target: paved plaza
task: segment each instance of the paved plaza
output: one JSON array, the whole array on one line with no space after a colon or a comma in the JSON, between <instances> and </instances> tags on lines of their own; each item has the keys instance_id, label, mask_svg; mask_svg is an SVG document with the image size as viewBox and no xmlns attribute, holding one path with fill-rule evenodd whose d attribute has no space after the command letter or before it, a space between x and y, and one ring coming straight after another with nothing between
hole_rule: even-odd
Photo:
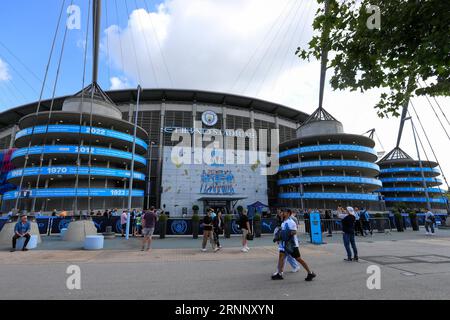
<instances>
[{"instance_id":1,"label":"paved plaza","mask_svg":"<svg viewBox=\"0 0 450 320\"><path fill-rule=\"evenodd\" d=\"M141 253L139 239L131 238L127 240L120 238L105 241L105 251L83 251L82 244L64 242L56 236L45 237L38 250L11 253L2 247L0 253L0 299L177 299L181 300L200 299L443 299L450 298L450 230L439 230L437 235L430 237L421 232L408 231L401 233L394 231L389 234L375 233L373 237L357 238L361 262L344 262L344 248L339 234L324 239L327 243L319 246L308 243L303 235L301 250L303 256L318 276L312 283L305 282L303 270L296 274L288 272L290 267L286 268L285 281L271 281L270 276L275 270L277 251L270 235L250 241L251 251L246 253L239 252L239 236L222 240L224 248L219 252L200 252L201 239L175 237L154 240L154 251ZM78 265L81 271L81 290L67 290L66 281L69 276L66 272L69 265ZM369 265L378 265L381 270L381 290L369 290L366 285Z\"/></svg>"}]
</instances>

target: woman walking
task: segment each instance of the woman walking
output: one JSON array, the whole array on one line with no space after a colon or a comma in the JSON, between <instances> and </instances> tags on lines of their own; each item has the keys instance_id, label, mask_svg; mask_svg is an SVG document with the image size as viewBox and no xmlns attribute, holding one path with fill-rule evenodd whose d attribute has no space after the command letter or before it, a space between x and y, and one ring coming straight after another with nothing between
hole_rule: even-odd
<instances>
[{"instance_id":1,"label":"woman walking","mask_svg":"<svg viewBox=\"0 0 450 320\"><path fill-rule=\"evenodd\" d=\"M221 210L218 210L217 214L216 215L213 219L213 233L214 241L216 246L215 251L217 251L221 249L222 247L220 244L220 240L219 238L220 234L224 234L223 233L224 220L223 219Z\"/></svg>"},{"instance_id":2,"label":"woman walking","mask_svg":"<svg viewBox=\"0 0 450 320\"><path fill-rule=\"evenodd\" d=\"M203 236L202 247L201 251L205 252L207 251L206 246L208 239L210 240L213 250L215 250L215 246L212 233L213 233L213 222L211 216L211 212L212 211L208 210L203 220Z\"/></svg>"}]
</instances>

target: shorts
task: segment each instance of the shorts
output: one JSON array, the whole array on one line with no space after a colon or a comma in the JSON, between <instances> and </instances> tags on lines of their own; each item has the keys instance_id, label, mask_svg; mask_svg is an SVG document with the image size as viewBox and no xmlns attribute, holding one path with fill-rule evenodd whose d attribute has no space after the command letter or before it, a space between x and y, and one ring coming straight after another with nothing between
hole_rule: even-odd
<instances>
[{"instance_id":1,"label":"shorts","mask_svg":"<svg viewBox=\"0 0 450 320\"><path fill-rule=\"evenodd\" d=\"M154 232L154 228L143 228L142 234L145 236L152 236Z\"/></svg>"},{"instance_id":2,"label":"shorts","mask_svg":"<svg viewBox=\"0 0 450 320\"><path fill-rule=\"evenodd\" d=\"M250 232L246 229L242 229L242 234L243 238L246 238L248 233Z\"/></svg>"},{"instance_id":3,"label":"shorts","mask_svg":"<svg viewBox=\"0 0 450 320\"><path fill-rule=\"evenodd\" d=\"M299 252L299 247L294 247L292 254L289 255L296 259L300 257L301 257L300 250ZM281 248L281 245L279 248L279 251L285 254L286 254L284 248Z\"/></svg>"}]
</instances>

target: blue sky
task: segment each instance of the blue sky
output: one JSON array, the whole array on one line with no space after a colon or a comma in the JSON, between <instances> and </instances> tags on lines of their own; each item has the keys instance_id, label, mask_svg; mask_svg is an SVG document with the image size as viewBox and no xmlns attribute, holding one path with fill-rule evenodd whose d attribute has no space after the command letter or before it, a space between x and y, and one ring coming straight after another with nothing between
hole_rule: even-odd
<instances>
[{"instance_id":1,"label":"blue sky","mask_svg":"<svg viewBox=\"0 0 450 320\"><path fill-rule=\"evenodd\" d=\"M12 1L1 1L0 8L0 59L8 65L8 69L11 79L7 81L0 81L0 111L37 100L42 83L35 76L43 78L59 13L63 0L16 0ZM86 28L88 0L73 0L73 4L80 6L81 10L81 30L69 30L67 34L66 43L56 92L56 96L71 94L81 89L82 84L83 46ZM56 47L54 53L45 92L44 97L51 97L64 31L64 23L61 23ZM99 75L99 82L107 90L110 85L108 76L121 76L121 71L112 69L105 63L106 59L102 56ZM108 25L117 24L115 5L115 0L103 0L102 29L106 28L106 6L108 6ZM120 26L125 27L128 20L128 16L124 0L117 0ZM90 35L88 60L87 84L91 78L91 42L92 38ZM160 1L154 0L146 0L150 10L155 10L156 6ZM131 11L135 9L135 0L127 0L128 10ZM143 0L136 0L139 8L145 8ZM65 9L70 5L71 0L66 0ZM19 62L10 52L20 59ZM7 47L6 50L1 44Z\"/></svg>"},{"instance_id":2,"label":"blue sky","mask_svg":"<svg viewBox=\"0 0 450 320\"><path fill-rule=\"evenodd\" d=\"M103 89L135 87L138 80L144 88L177 88L207 90L239 94L279 103L309 113L313 112L317 107L319 88L319 62L301 60L293 54L298 46L305 47L313 34L311 26L317 7L316 1L310 0L103 0L102 25L102 39L105 44L107 26L119 24L121 30L109 29L110 50L103 50L100 57L99 82ZM42 80L62 0L2 0L0 4L0 111L37 100L42 83L33 74ZM399 122L398 118L380 119L373 107L379 100L380 90L372 90L367 92L333 91L327 82L324 103L325 109L343 123L346 132L360 134L372 128L376 129L383 145L377 143L376 150L389 152L395 145ZM70 30L68 34L56 96L74 94L82 88L83 43L85 36L88 0L74 0L73 4L81 6L82 30ZM425 98L419 97L413 99L445 172L450 174L450 161L442 161L448 158L449 141L438 123ZM50 98L64 30L65 21L61 26L45 92L44 98ZM416 158L416 151L411 129L408 124L402 139L401 147L412 156ZM90 37L86 85L91 81L91 41ZM2 67L7 63L10 80L2 80ZM442 106L449 107L450 98L438 97ZM7 50L18 57L32 72L27 71ZM152 12L135 11L136 7L145 8L144 1ZM116 17L115 2L118 6L119 22ZM137 53L133 54L132 42L137 46ZM65 9L69 6L71 0L66 0ZM108 8L108 25L106 21L106 8ZM109 64L105 53L109 54ZM110 79L116 80L112 86Z\"/></svg>"}]
</instances>

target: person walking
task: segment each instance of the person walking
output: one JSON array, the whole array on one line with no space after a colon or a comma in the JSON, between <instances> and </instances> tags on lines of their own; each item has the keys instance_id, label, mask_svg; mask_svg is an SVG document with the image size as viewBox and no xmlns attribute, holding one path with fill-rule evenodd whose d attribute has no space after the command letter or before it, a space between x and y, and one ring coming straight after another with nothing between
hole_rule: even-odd
<instances>
[{"instance_id":1,"label":"person walking","mask_svg":"<svg viewBox=\"0 0 450 320\"><path fill-rule=\"evenodd\" d=\"M31 238L30 231L31 233L31 225L29 221L27 221L27 217L26 215L22 215L19 221L15 224L14 231L14 235L12 239L12 247L11 252L15 252L16 250L16 245L17 239L21 238L25 238L24 245L23 243L22 251L29 251L26 247Z\"/></svg>"},{"instance_id":2,"label":"person walking","mask_svg":"<svg viewBox=\"0 0 450 320\"><path fill-rule=\"evenodd\" d=\"M364 237L364 232L362 228L362 225L360 217L360 212L358 207L356 207L354 208L355 224L355 235L359 235L358 234Z\"/></svg>"},{"instance_id":3,"label":"person walking","mask_svg":"<svg viewBox=\"0 0 450 320\"><path fill-rule=\"evenodd\" d=\"M280 237L281 227L283 220L283 212L278 210L277 215L277 225L275 228L274 233L274 237L273 242L278 244L279 245L281 240ZM286 265L286 261L291 267L294 274L300 270L300 266L296 259L294 259L291 255L287 254L286 253L285 258L284 265ZM296 220L297 222L297 231L298 229L298 221L296 217L292 214L291 217L295 223Z\"/></svg>"},{"instance_id":4,"label":"person walking","mask_svg":"<svg viewBox=\"0 0 450 320\"><path fill-rule=\"evenodd\" d=\"M435 221L435 217L431 210L428 210L425 215L425 223L426 235L434 235L435 233L434 227Z\"/></svg>"},{"instance_id":5,"label":"person walking","mask_svg":"<svg viewBox=\"0 0 450 320\"><path fill-rule=\"evenodd\" d=\"M211 217L211 210L207 210L205 217L203 219L203 224L202 222L203 228L203 234L202 247L201 252L207 252L206 245L209 239L211 244L211 245L214 251L215 251L215 245L213 237L213 221Z\"/></svg>"},{"instance_id":6,"label":"person walking","mask_svg":"<svg viewBox=\"0 0 450 320\"><path fill-rule=\"evenodd\" d=\"M343 239L345 250L346 248L347 257L344 261L358 261L358 253L355 241L355 210L351 207L347 207L347 211L341 211L338 216L341 220L342 223ZM352 252L350 248L350 244L353 250L353 259L352 256Z\"/></svg>"},{"instance_id":7,"label":"person walking","mask_svg":"<svg viewBox=\"0 0 450 320\"><path fill-rule=\"evenodd\" d=\"M332 218L333 218L331 210L325 210L325 224L324 222L325 230L323 230L328 232L327 237L332 237L332 232L333 222Z\"/></svg>"},{"instance_id":8,"label":"person walking","mask_svg":"<svg viewBox=\"0 0 450 320\"><path fill-rule=\"evenodd\" d=\"M370 215L367 210L366 208L363 208L361 213L360 214L360 219L362 223L363 230L367 236L369 232L372 237L373 233L370 222Z\"/></svg>"},{"instance_id":9,"label":"person walking","mask_svg":"<svg viewBox=\"0 0 450 320\"><path fill-rule=\"evenodd\" d=\"M127 224L127 219L128 219L127 215L127 211L125 209L120 216L121 230L121 236L124 237L125 237L125 235Z\"/></svg>"},{"instance_id":10,"label":"person walking","mask_svg":"<svg viewBox=\"0 0 450 320\"><path fill-rule=\"evenodd\" d=\"M142 212L138 212L135 218L135 222L134 235L137 236L141 235L142 231L142 217L143 213Z\"/></svg>"},{"instance_id":11,"label":"person walking","mask_svg":"<svg viewBox=\"0 0 450 320\"><path fill-rule=\"evenodd\" d=\"M215 245L216 246L215 251L217 251L221 249L222 247L220 244L220 238L219 240L220 234L223 234L224 219L223 219L221 210L218 210L217 214L213 219L213 234Z\"/></svg>"},{"instance_id":12,"label":"person walking","mask_svg":"<svg viewBox=\"0 0 450 320\"><path fill-rule=\"evenodd\" d=\"M142 232L143 238L141 251L145 250L149 251L151 250L152 238L158 218L156 211L154 207L151 207L151 209L147 211L146 210L142 216L142 225L143 227ZM147 248L145 248L146 243L147 244Z\"/></svg>"},{"instance_id":13,"label":"person walking","mask_svg":"<svg viewBox=\"0 0 450 320\"><path fill-rule=\"evenodd\" d=\"M247 210L243 210L242 214L240 217L239 222L240 228L242 231L242 245L241 252L247 252L251 249L248 246L248 241L247 237L251 229L250 230L250 225L249 220L247 214Z\"/></svg>"},{"instance_id":14,"label":"person walking","mask_svg":"<svg viewBox=\"0 0 450 320\"><path fill-rule=\"evenodd\" d=\"M281 226L281 240L279 244L278 272L272 275L272 280L283 280L283 272L285 261L286 255L290 255L301 264L304 269L306 270L307 274L305 281L312 281L317 275L313 272L312 272L307 264L301 257L299 249L299 244L297 236L297 226L294 221L294 220L290 218L290 210L283 212L283 222Z\"/></svg>"}]
</instances>

